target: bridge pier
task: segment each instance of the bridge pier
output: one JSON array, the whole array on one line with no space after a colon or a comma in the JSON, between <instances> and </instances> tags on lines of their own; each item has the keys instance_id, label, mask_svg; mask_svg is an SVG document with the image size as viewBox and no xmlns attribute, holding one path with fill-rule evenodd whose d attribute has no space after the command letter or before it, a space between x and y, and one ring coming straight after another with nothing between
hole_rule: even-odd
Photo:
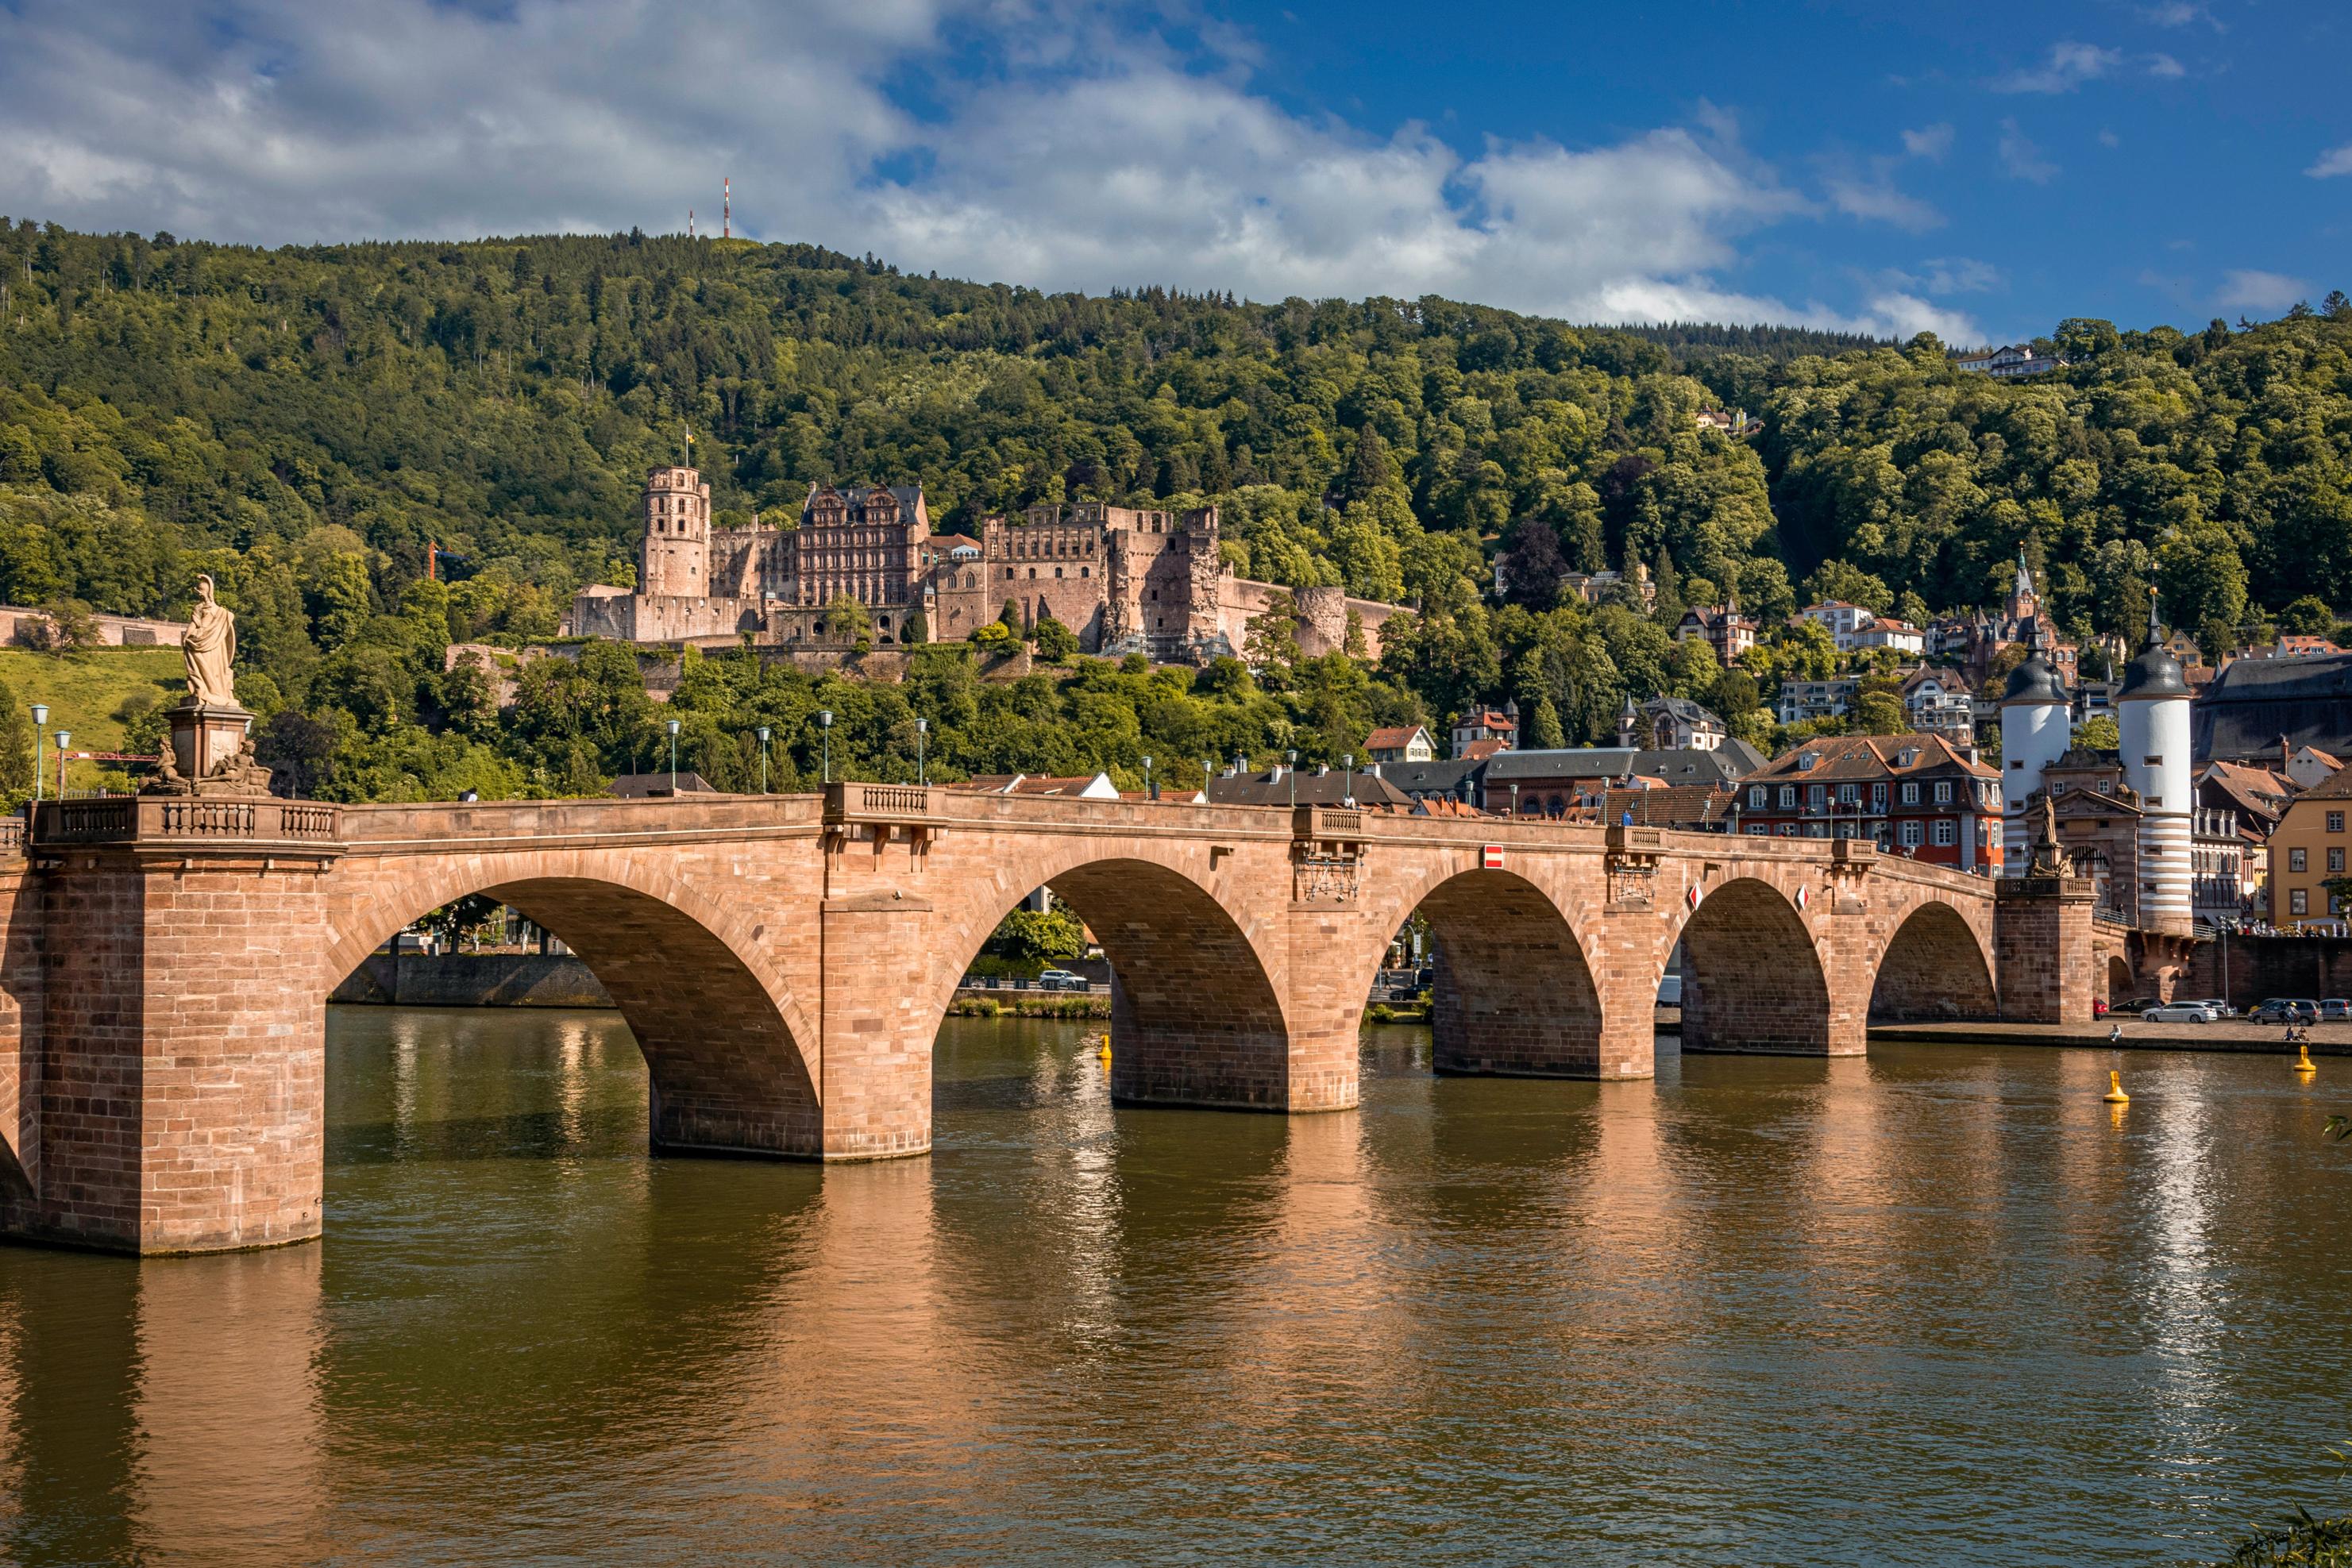
<instances>
[{"instance_id":1,"label":"bridge pier","mask_svg":"<svg viewBox=\"0 0 2352 1568\"><path fill-rule=\"evenodd\" d=\"M289 801L79 800L43 806L28 896L18 899L17 918L37 903L40 938L37 1070L19 1092L34 1099L36 1159L0 1218L8 1233L72 1245L148 1253L221 1250L305 1240L320 1234L324 1102L324 1000L315 971L321 882L335 860L331 810Z\"/></svg>"}]
</instances>

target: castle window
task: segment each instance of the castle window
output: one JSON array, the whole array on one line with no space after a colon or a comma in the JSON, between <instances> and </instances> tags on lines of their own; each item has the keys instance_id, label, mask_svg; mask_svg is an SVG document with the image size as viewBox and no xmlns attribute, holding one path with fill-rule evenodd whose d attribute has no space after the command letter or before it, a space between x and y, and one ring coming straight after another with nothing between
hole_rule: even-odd
<instances>
[{"instance_id":1,"label":"castle window","mask_svg":"<svg viewBox=\"0 0 2352 1568\"><path fill-rule=\"evenodd\" d=\"M1061 579L1064 575L1064 569L1057 565L1054 570L1054 574L1056 579Z\"/></svg>"},{"instance_id":2,"label":"castle window","mask_svg":"<svg viewBox=\"0 0 2352 1568\"><path fill-rule=\"evenodd\" d=\"M1087 578L1090 577L1090 567L1085 566L1081 566L1081 578Z\"/></svg>"},{"instance_id":3,"label":"castle window","mask_svg":"<svg viewBox=\"0 0 2352 1568\"><path fill-rule=\"evenodd\" d=\"M1027 575L1030 580L1034 580L1037 576L1037 569L1033 566L1028 569Z\"/></svg>"},{"instance_id":4,"label":"castle window","mask_svg":"<svg viewBox=\"0 0 2352 1568\"><path fill-rule=\"evenodd\" d=\"M1015 575L1015 570L1009 566L1004 569L1004 578L1009 580L1013 579Z\"/></svg>"}]
</instances>

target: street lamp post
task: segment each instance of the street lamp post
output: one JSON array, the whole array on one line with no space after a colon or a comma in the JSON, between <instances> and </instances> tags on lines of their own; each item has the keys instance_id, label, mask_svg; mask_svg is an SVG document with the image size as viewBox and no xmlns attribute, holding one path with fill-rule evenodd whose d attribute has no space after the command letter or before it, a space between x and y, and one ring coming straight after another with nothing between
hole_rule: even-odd
<instances>
[{"instance_id":1,"label":"street lamp post","mask_svg":"<svg viewBox=\"0 0 2352 1568\"><path fill-rule=\"evenodd\" d=\"M30 707L37 728L36 800L43 797L46 761L45 747L46 727L49 709L47 705L37 703Z\"/></svg>"},{"instance_id":2,"label":"street lamp post","mask_svg":"<svg viewBox=\"0 0 2352 1568\"><path fill-rule=\"evenodd\" d=\"M1294 748L1286 753L1289 770L1288 774L1289 785L1289 804L1294 810L1297 803L1296 793L1296 772L1297 758L1297 753Z\"/></svg>"},{"instance_id":3,"label":"street lamp post","mask_svg":"<svg viewBox=\"0 0 2352 1568\"><path fill-rule=\"evenodd\" d=\"M1144 792L1146 800L1150 800L1155 798L1152 793L1151 773L1153 758L1147 754L1141 759L1143 770Z\"/></svg>"},{"instance_id":4,"label":"street lamp post","mask_svg":"<svg viewBox=\"0 0 2352 1568\"><path fill-rule=\"evenodd\" d=\"M771 728L765 725L757 728L756 735L760 746L761 791L763 795L769 792L768 749L771 737Z\"/></svg>"},{"instance_id":5,"label":"street lamp post","mask_svg":"<svg viewBox=\"0 0 2352 1568\"><path fill-rule=\"evenodd\" d=\"M672 796L676 795L677 787L677 742L680 728L680 721L672 717L667 724L669 751L669 789Z\"/></svg>"},{"instance_id":6,"label":"street lamp post","mask_svg":"<svg viewBox=\"0 0 2352 1568\"><path fill-rule=\"evenodd\" d=\"M831 710L820 710L817 716L821 729L822 746L822 781L829 786L830 779L829 750L829 733L834 719Z\"/></svg>"},{"instance_id":7,"label":"street lamp post","mask_svg":"<svg viewBox=\"0 0 2352 1568\"><path fill-rule=\"evenodd\" d=\"M1354 762L1354 753L1349 752L1343 758L1345 769L1345 793L1342 803L1349 806L1353 806L1352 776Z\"/></svg>"},{"instance_id":8,"label":"street lamp post","mask_svg":"<svg viewBox=\"0 0 2352 1568\"><path fill-rule=\"evenodd\" d=\"M70 743L70 732L62 729L57 732L55 748L58 768L58 795L61 801L65 797L68 752Z\"/></svg>"},{"instance_id":9,"label":"street lamp post","mask_svg":"<svg viewBox=\"0 0 2352 1568\"><path fill-rule=\"evenodd\" d=\"M919 786L927 786L927 768L925 744L929 722L923 717L918 717L915 722L918 744Z\"/></svg>"}]
</instances>

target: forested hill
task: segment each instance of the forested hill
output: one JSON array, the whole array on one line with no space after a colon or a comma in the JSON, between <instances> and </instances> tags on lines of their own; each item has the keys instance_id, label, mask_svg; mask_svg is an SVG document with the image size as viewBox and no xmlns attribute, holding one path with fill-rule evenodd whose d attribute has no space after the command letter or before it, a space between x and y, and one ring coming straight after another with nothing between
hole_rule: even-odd
<instances>
[{"instance_id":1,"label":"forested hill","mask_svg":"<svg viewBox=\"0 0 2352 1568\"><path fill-rule=\"evenodd\" d=\"M1845 342L1775 329L1588 329L1439 299L1247 305L1152 290L1095 298L929 279L814 247L625 235L261 250L48 230L24 222L0 234L0 484L134 509L159 527L142 546L62 551L20 537L55 507L19 507L0 562L0 598L37 601L68 591L110 610L170 610L184 590L164 565L175 549L272 543L289 553L331 524L363 544L379 595L420 571L426 538L557 596L625 562L638 475L694 429L723 511L795 506L809 477L920 479L943 523L1046 497L1205 495L1223 500L1255 574L1294 583L1338 578L1371 595L1436 591L1460 553L1423 546L1423 529L1489 541L1520 517L1550 523L1571 567L1641 561L1776 610L1824 559L1877 578L1847 588L1943 608L1987 599L2016 549L2050 563L2062 612L2091 626L2121 626L2157 561L2186 622L2215 627L2305 591L2352 599L2352 507L2346 500L2348 321L2307 316L2246 330L2127 332L2074 320L2054 334L2076 366L2042 382L1995 384L1951 370L1932 340L1814 357L1791 350ZM1694 429L1696 409L1741 406L1766 422L1751 446Z\"/></svg>"},{"instance_id":2,"label":"forested hill","mask_svg":"<svg viewBox=\"0 0 2352 1568\"><path fill-rule=\"evenodd\" d=\"M196 569L216 574L266 696L345 736L376 738L438 712L437 648L450 639L544 637L576 585L629 580L641 473L678 455L689 427L724 522L798 506L809 479L921 481L941 527L1042 499L1217 501L1235 564L1258 578L1421 602L1420 629L1394 640L1378 691L1290 716L1336 757L1370 708L1410 716L1513 695L1571 738L1606 734L1620 697L1671 688L1717 700L1754 731L1775 670L1769 653L1726 690L1659 652L1679 606L1736 587L1745 605L1776 620L1808 594L1834 594L1917 616L1993 601L2021 549L2077 632L2133 630L2156 581L2169 617L2217 645L2281 612L2294 629L2326 628L2352 596L2352 307L2340 297L2267 325L2124 332L2087 318L2052 329L2071 368L2029 382L1997 382L1957 371L1933 339L1880 345L1778 328L1586 329L1442 299L1243 303L1148 289L1098 298L942 280L812 247L632 235L254 249L0 223L0 601L181 614ZM1564 570L1646 565L1663 590L1658 615L1641 625L1556 604ZM627 760L621 733L533 766L579 783ZM1744 409L1762 428L1744 440L1697 425L1703 408ZM455 553L453 586L417 591L428 539ZM1507 553L1511 609L1482 602L1496 554Z\"/></svg>"}]
</instances>

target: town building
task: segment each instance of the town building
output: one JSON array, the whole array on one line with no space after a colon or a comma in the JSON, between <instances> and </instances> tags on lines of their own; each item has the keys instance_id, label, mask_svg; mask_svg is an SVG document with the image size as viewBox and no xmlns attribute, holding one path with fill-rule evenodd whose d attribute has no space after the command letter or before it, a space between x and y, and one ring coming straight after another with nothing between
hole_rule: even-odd
<instances>
[{"instance_id":1,"label":"town building","mask_svg":"<svg viewBox=\"0 0 2352 1568\"><path fill-rule=\"evenodd\" d=\"M1373 771L1336 769L1321 766L1305 771L1278 765L1265 770L1230 769L1208 780L1207 794L1210 804L1273 806L1301 805L1411 808L1413 799Z\"/></svg>"},{"instance_id":2,"label":"town building","mask_svg":"<svg viewBox=\"0 0 2352 1568\"><path fill-rule=\"evenodd\" d=\"M1515 747L1518 727L1518 710L1515 699L1507 702L1502 710L1482 708L1456 717L1452 728L1452 747L1454 757L1486 756Z\"/></svg>"},{"instance_id":3,"label":"town building","mask_svg":"<svg viewBox=\"0 0 2352 1568\"><path fill-rule=\"evenodd\" d=\"M1829 632L1841 653L1854 651L1861 630L1874 622L1874 612L1864 606L1842 601L1827 601L1807 606L1797 612L1794 621L1814 622Z\"/></svg>"},{"instance_id":4,"label":"town building","mask_svg":"<svg viewBox=\"0 0 2352 1568\"><path fill-rule=\"evenodd\" d=\"M779 528L756 516L748 528L713 527L710 484L682 464L651 469L643 497L644 529L636 589L594 585L575 595L567 632L639 643L737 642L815 649L846 646L862 634L878 647L927 640L961 641L1009 610L1025 631L1050 618L1071 629L1084 652L1200 664L1245 652L1251 623L1265 615L1287 614L1303 653L1380 653L1381 625L1402 607L1350 598L1336 586L1287 589L1239 578L1222 559L1217 509L1145 510L1092 503L1034 506L1017 518L986 518L977 542L962 535L933 536L921 487L811 485L795 527ZM837 612L844 600L860 607L856 617Z\"/></svg>"},{"instance_id":5,"label":"town building","mask_svg":"<svg viewBox=\"0 0 2352 1568\"><path fill-rule=\"evenodd\" d=\"M1720 747L1730 736L1721 718L1698 704L1685 698L1663 695L1637 705L1628 695L1619 719L1618 740L1620 747L1664 751L1685 749L1713 750Z\"/></svg>"},{"instance_id":6,"label":"town building","mask_svg":"<svg viewBox=\"0 0 2352 1568\"><path fill-rule=\"evenodd\" d=\"M1859 677L1843 676L1823 680L1781 679L1776 699L1776 716L1782 725L1808 722L1827 718L1843 718L1849 713L1858 694Z\"/></svg>"},{"instance_id":7,"label":"town building","mask_svg":"<svg viewBox=\"0 0 2352 1568\"><path fill-rule=\"evenodd\" d=\"M1965 749L1933 735L1822 737L1780 757L1741 781L1738 822L1744 835L1871 839L1884 851L1970 871L1997 873L2002 862L2001 776Z\"/></svg>"},{"instance_id":8,"label":"town building","mask_svg":"<svg viewBox=\"0 0 2352 1568\"><path fill-rule=\"evenodd\" d=\"M1572 592L1586 604L1601 604L1616 592L1629 594L1645 613L1655 612L1656 588L1646 567L1637 561L1627 573L1607 569L1597 572L1568 572L1562 580L1562 593Z\"/></svg>"},{"instance_id":9,"label":"town building","mask_svg":"<svg viewBox=\"0 0 2352 1568\"><path fill-rule=\"evenodd\" d=\"M1716 747L1703 748L1588 747L1513 751L1488 759L1475 779L1476 802L1491 811L1565 818L1582 806L1591 806L1606 789L1640 784L1727 790L1764 765L1764 759L1748 743L1730 737Z\"/></svg>"},{"instance_id":10,"label":"town building","mask_svg":"<svg viewBox=\"0 0 2352 1568\"><path fill-rule=\"evenodd\" d=\"M2352 769L2342 769L2297 796L2287 807L2268 841L2270 920L2282 928L2345 930L2347 912L2344 901L2329 893L2327 881L2346 876L2352 832L2347 831L2347 812L2352 812Z\"/></svg>"},{"instance_id":11,"label":"town building","mask_svg":"<svg viewBox=\"0 0 2352 1568\"><path fill-rule=\"evenodd\" d=\"M1375 762L1369 769L1415 802L1447 801L1466 810L1476 810L1480 797L1480 782L1488 761L1481 758Z\"/></svg>"},{"instance_id":12,"label":"town building","mask_svg":"<svg viewBox=\"0 0 2352 1568\"><path fill-rule=\"evenodd\" d=\"M1730 594L1722 606L1696 606L1687 609L1675 633L1677 641L1697 638L1706 641L1715 652L1720 664L1728 668L1738 664L1756 645L1759 628L1755 619L1740 612L1736 594Z\"/></svg>"},{"instance_id":13,"label":"town building","mask_svg":"<svg viewBox=\"0 0 2352 1568\"><path fill-rule=\"evenodd\" d=\"M2198 756L2259 764L2276 764L2282 739L2290 748L2306 746L2336 758L2352 754L2352 653L2308 653L2299 658L2234 658L2197 693L2197 711L2191 720Z\"/></svg>"},{"instance_id":14,"label":"town building","mask_svg":"<svg viewBox=\"0 0 2352 1568\"><path fill-rule=\"evenodd\" d=\"M2336 754L2307 744L2295 747L2285 755L2283 766L2288 780L2300 789L2313 789L2342 769L2343 762Z\"/></svg>"},{"instance_id":15,"label":"town building","mask_svg":"<svg viewBox=\"0 0 2352 1568\"><path fill-rule=\"evenodd\" d=\"M1426 727L1419 725L1384 727L1372 729L1366 742L1366 755L1373 763L1424 762L1432 760L1436 757L1433 742Z\"/></svg>"},{"instance_id":16,"label":"town building","mask_svg":"<svg viewBox=\"0 0 2352 1568\"><path fill-rule=\"evenodd\" d=\"M1903 674L1899 695L1914 730L1939 735L1959 747L1974 742L1978 703L1956 672L1924 664Z\"/></svg>"},{"instance_id":17,"label":"town building","mask_svg":"<svg viewBox=\"0 0 2352 1568\"><path fill-rule=\"evenodd\" d=\"M2044 374L2066 368L2069 361L2054 355L2042 354L2030 345L2017 344L1955 356L1951 362L1962 371L1987 375L1998 379L2016 379Z\"/></svg>"},{"instance_id":18,"label":"town building","mask_svg":"<svg viewBox=\"0 0 2352 1568\"><path fill-rule=\"evenodd\" d=\"M950 788L979 793L1092 800L1118 800L1122 795L1108 773L1099 771L1089 775L1064 776L1036 776L1023 774L978 776Z\"/></svg>"}]
</instances>

